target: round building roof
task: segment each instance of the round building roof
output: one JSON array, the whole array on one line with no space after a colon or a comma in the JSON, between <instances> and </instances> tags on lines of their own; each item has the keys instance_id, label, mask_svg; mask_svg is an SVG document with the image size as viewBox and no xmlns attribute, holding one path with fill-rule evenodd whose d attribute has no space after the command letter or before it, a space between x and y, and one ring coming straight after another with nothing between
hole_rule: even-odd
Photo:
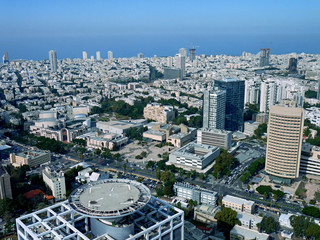
<instances>
[{"instance_id":1,"label":"round building roof","mask_svg":"<svg viewBox=\"0 0 320 240\"><path fill-rule=\"evenodd\" d=\"M124 179L108 179L91 183L84 185L73 191L69 198L70 206L79 213L90 217L101 218L107 218L112 219L129 215L145 206L151 198L150 190L143 184L135 181Z\"/></svg>"}]
</instances>

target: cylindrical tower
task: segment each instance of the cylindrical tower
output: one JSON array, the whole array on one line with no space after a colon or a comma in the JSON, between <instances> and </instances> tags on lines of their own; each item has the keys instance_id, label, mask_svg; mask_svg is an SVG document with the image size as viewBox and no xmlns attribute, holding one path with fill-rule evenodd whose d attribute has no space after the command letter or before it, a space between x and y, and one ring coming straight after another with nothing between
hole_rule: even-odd
<instances>
[{"instance_id":1,"label":"cylindrical tower","mask_svg":"<svg viewBox=\"0 0 320 240\"><path fill-rule=\"evenodd\" d=\"M299 177L299 172L301 152L303 134L304 118L304 111L302 108L298 108L279 106L272 106L269 113L268 136L266 158L266 171L270 176L271 180L288 184L290 183L292 179Z\"/></svg>"},{"instance_id":2,"label":"cylindrical tower","mask_svg":"<svg viewBox=\"0 0 320 240\"><path fill-rule=\"evenodd\" d=\"M91 231L95 236L100 236L107 232L112 237L116 239L127 239L130 234L134 234L134 228L133 219L131 215L135 212L141 209L150 201L151 197L150 190L143 184L135 181L124 179L108 179L96 182L91 182L78 188L70 195L69 200L70 205L77 213L90 218L90 223Z\"/></svg>"}]
</instances>

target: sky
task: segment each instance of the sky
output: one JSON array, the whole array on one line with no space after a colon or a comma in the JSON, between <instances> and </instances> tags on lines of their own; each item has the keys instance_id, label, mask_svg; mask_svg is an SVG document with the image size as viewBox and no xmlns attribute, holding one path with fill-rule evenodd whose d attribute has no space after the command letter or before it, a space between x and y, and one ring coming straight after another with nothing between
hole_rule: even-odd
<instances>
[{"instance_id":1,"label":"sky","mask_svg":"<svg viewBox=\"0 0 320 240\"><path fill-rule=\"evenodd\" d=\"M210 55L220 54L239 55L244 51L258 53L260 48L271 47L271 53L278 54L294 52L320 53L320 0L314 0L203 0L108 0L29 0L25 1L17 0L0 0L0 57L8 50L10 59L31 59L36 60L47 59L49 50L53 49L57 51L58 58L82 58L82 51L87 51L89 56L94 55L96 51L100 51L102 57L106 58L108 50L114 51L114 57L130 57L142 52L149 57L154 55L163 56L175 55L181 47L197 46L197 53Z\"/></svg>"}]
</instances>

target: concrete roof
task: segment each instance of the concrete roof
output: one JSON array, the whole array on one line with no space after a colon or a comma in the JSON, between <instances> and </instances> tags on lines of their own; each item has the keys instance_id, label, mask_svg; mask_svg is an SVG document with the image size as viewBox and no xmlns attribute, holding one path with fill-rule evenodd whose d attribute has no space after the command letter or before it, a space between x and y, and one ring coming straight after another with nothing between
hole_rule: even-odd
<instances>
[{"instance_id":1,"label":"concrete roof","mask_svg":"<svg viewBox=\"0 0 320 240\"><path fill-rule=\"evenodd\" d=\"M252 239L267 240L269 237L269 235L264 233L260 233L257 231L250 229L241 226L235 225L230 232L230 234L238 234L245 237L245 239Z\"/></svg>"},{"instance_id":2,"label":"concrete roof","mask_svg":"<svg viewBox=\"0 0 320 240\"><path fill-rule=\"evenodd\" d=\"M107 179L102 181L92 182L80 187L71 194L69 198L70 205L79 213L93 217L106 218L113 218L120 217L131 214L146 205L149 201L151 197L150 191L144 184L125 179Z\"/></svg>"},{"instance_id":3,"label":"concrete roof","mask_svg":"<svg viewBox=\"0 0 320 240\"><path fill-rule=\"evenodd\" d=\"M227 195L223 197L223 201L232 202L238 204L245 204L251 206L255 203L252 201L240 198L229 195Z\"/></svg>"}]
</instances>

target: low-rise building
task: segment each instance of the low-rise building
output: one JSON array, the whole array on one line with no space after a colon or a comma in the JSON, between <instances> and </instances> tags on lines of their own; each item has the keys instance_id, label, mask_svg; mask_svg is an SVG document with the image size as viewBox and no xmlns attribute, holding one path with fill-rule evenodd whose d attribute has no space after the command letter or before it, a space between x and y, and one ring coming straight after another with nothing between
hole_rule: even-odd
<instances>
[{"instance_id":1,"label":"low-rise building","mask_svg":"<svg viewBox=\"0 0 320 240\"><path fill-rule=\"evenodd\" d=\"M196 143L192 142L179 149L173 152L169 156L169 160L166 164L170 165L172 164L187 170L194 170L201 173L204 173L210 170L213 166L215 158L220 155L220 150L218 147L201 144Z\"/></svg>"},{"instance_id":2,"label":"low-rise building","mask_svg":"<svg viewBox=\"0 0 320 240\"><path fill-rule=\"evenodd\" d=\"M128 143L128 137L121 135L113 133L104 133L102 134L98 132L90 132L79 136L77 136L77 139L82 139L86 141L87 147L97 149L107 148L111 150L112 150L116 147L120 147L123 146Z\"/></svg>"},{"instance_id":3,"label":"low-rise building","mask_svg":"<svg viewBox=\"0 0 320 240\"><path fill-rule=\"evenodd\" d=\"M144 109L144 118L146 119L150 119L160 123L168 123L168 122L173 120L175 116L175 114L174 110L172 106L164 106L158 103L150 103L152 104L148 104Z\"/></svg>"},{"instance_id":4,"label":"low-rise building","mask_svg":"<svg viewBox=\"0 0 320 240\"><path fill-rule=\"evenodd\" d=\"M238 220L241 222L241 226L242 226L246 227L250 229L258 230L257 224L261 222L263 218L249 213L243 212L238 212L237 215Z\"/></svg>"},{"instance_id":5,"label":"low-rise building","mask_svg":"<svg viewBox=\"0 0 320 240\"><path fill-rule=\"evenodd\" d=\"M301 156L300 163L300 173L303 174L308 174L320 176L320 147L311 145L310 143L303 143L302 146Z\"/></svg>"},{"instance_id":6,"label":"low-rise building","mask_svg":"<svg viewBox=\"0 0 320 240\"><path fill-rule=\"evenodd\" d=\"M177 182L176 184L175 182L173 189L176 196L183 198L188 200L191 199L194 201L197 201L198 204L202 203L205 204L209 204L215 206L216 206L217 202L218 196L217 192L211 191L207 189L201 188L200 187L189 184L185 184Z\"/></svg>"},{"instance_id":7,"label":"low-rise building","mask_svg":"<svg viewBox=\"0 0 320 240\"><path fill-rule=\"evenodd\" d=\"M237 197L236 197L229 195L225 195L222 200L222 204L226 207L230 208L238 212L243 212L252 213L254 209L255 203L252 201Z\"/></svg>"},{"instance_id":8,"label":"low-rise building","mask_svg":"<svg viewBox=\"0 0 320 240\"><path fill-rule=\"evenodd\" d=\"M217 129L211 128L202 128L197 131L197 143L202 144L204 144L218 147L227 150L231 148L231 146L232 132L224 130Z\"/></svg>"},{"instance_id":9,"label":"low-rise building","mask_svg":"<svg viewBox=\"0 0 320 240\"><path fill-rule=\"evenodd\" d=\"M43 180L47 186L51 189L52 193L56 200L62 200L66 198L66 186L64 174L62 171L58 172L53 170L48 167L47 167L42 171Z\"/></svg>"},{"instance_id":10,"label":"low-rise building","mask_svg":"<svg viewBox=\"0 0 320 240\"><path fill-rule=\"evenodd\" d=\"M143 137L149 139L160 142L162 142L166 141L166 133L162 131L159 131L151 129L145 132L143 132Z\"/></svg>"},{"instance_id":11,"label":"low-rise building","mask_svg":"<svg viewBox=\"0 0 320 240\"><path fill-rule=\"evenodd\" d=\"M138 122L127 120L129 121L122 120L120 121L110 121L108 122L100 121L96 123L96 127L101 131L108 133L113 133L121 135L126 133L130 128L139 128L143 127L143 122Z\"/></svg>"},{"instance_id":12,"label":"low-rise building","mask_svg":"<svg viewBox=\"0 0 320 240\"><path fill-rule=\"evenodd\" d=\"M250 137L252 137L254 135L254 131L257 129L260 124L260 123L252 121L246 121L244 124L244 134L245 134Z\"/></svg>"},{"instance_id":13,"label":"low-rise building","mask_svg":"<svg viewBox=\"0 0 320 240\"><path fill-rule=\"evenodd\" d=\"M12 199L12 191L11 187L10 176L6 170L0 165L0 199L4 199L7 198Z\"/></svg>"},{"instance_id":14,"label":"low-rise building","mask_svg":"<svg viewBox=\"0 0 320 240\"><path fill-rule=\"evenodd\" d=\"M219 207L207 204L201 204L203 205L198 205L194 207L194 220L208 224L216 223L217 221L217 219L215 219L215 215L219 210L220 209Z\"/></svg>"},{"instance_id":15,"label":"low-rise building","mask_svg":"<svg viewBox=\"0 0 320 240\"><path fill-rule=\"evenodd\" d=\"M279 218L279 222L280 226L285 227L291 229L293 229L291 225L290 218L290 217L294 215L292 214L288 213L290 214L281 214Z\"/></svg>"},{"instance_id":16,"label":"low-rise building","mask_svg":"<svg viewBox=\"0 0 320 240\"><path fill-rule=\"evenodd\" d=\"M245 240L251 240L255 239L264 240L268 240L270 239L268 234L262 233L256 230L246 228L246 227L235 225L230 232L230 240L240 240L238 239Z\"/></svg>"},{"instance_id":17,"label":"low-rise building","mask_svg":"<svg viewBox=\"0 0 320 240\"><path fill-rule=\"evenodd\" d=\"M48 150L48 152L43 152L32 150L33 151L28 151L15 154L15 153L10 154L10 162L14 167L18 167L24 165L29 165L31 168L39 166L44 163L50 162L51 160L51 154Z\"/></svg>"}]
</instances>

